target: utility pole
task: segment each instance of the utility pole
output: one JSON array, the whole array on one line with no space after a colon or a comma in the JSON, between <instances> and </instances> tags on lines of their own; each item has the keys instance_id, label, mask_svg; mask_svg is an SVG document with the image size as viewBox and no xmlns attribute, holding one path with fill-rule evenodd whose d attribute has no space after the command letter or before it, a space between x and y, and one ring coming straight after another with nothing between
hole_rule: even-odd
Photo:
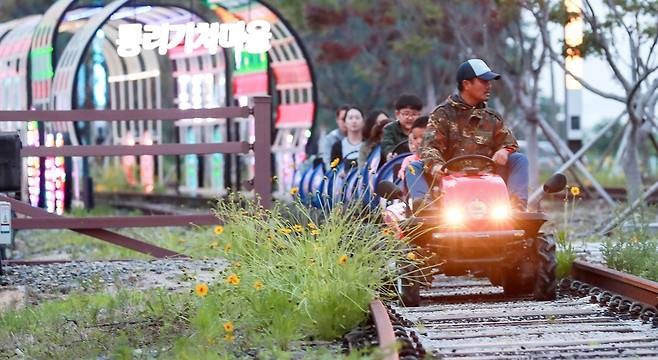
<instances>
[{"instance_id":1,"label":"utility pole","mask_svg":"<svg viewBox=\"0 0 658 360\"><path fill-rule=\"evenodd\" d=\"M582 0L565 0L565 6L567 13L567 21L564 27L564 35L566 47L565 68L571 73L582 78L584 65L582 55L578 46L583 43L583 29L582 6ZM568 73L565 76L565 118L567 142L571 151L576 152L582 145L582 139L583 135L582 126L582 85Z\"/></svg>"}]
</instances>

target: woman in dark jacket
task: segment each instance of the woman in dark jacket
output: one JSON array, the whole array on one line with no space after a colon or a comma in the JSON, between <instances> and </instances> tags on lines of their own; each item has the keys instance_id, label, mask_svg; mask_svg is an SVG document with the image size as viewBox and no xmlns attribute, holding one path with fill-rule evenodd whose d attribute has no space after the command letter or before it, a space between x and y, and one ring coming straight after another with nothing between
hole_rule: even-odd
<instances>
[{"instance_id":1,"label":"woman in dark jacket","mask_svg":"<svg viewBox=\"0 0 658 360\"><path fill-rule=\"evenodd\" d=\"M365 163L372 150L380 143L383 133L383 127L392 121L383 110L373 110L368 115L366 119L366 124L364 128L364 135L367 139L361 146L358 159L358 164L361 168Z\"/></svg>"}]
</instances>

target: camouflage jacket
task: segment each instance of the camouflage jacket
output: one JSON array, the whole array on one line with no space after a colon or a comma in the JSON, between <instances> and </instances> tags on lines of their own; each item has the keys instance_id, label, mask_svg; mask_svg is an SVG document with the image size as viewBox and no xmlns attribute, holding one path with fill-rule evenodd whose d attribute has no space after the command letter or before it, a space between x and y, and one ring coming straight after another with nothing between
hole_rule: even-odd
<instances>
[{"instance_id":1,"label":"camouflage jacket","mask_svg":"<svg viewBox=\"0 0 658 360\"><path fill-rule=\"evenodd\" d=\"M490 157L498 150L505 148L512 152L518 150L518 144L511 131L504 124L502 117L496 112L485 107L484 103L476 107L468 105L457 95L453 95L432 111L422 145L419 151L421 159L424 163L426 171L430 172L433 166L442 164L454 157L464 155L478 154ZM475 166L491 170L487 163L475 161L462 162L456 167Z\"/></svg>"}]
</instances>

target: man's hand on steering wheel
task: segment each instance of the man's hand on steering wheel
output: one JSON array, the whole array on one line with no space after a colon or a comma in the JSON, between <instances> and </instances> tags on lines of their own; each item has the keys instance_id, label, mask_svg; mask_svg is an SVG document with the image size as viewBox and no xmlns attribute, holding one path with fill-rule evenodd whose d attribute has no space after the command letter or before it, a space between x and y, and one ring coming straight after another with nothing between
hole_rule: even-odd
<instances>
[{"instance_id":1,"label":"man's hand on steering wheel","mask_svg":"<svg viewBox=\"0 0 658 360\"><path fill-rule=\"evenodd\" d=\"M443 164L435 164L431 169L431 175L434 179L435 178L449 174L448 173L448 169L444 167L443 168Z\"/></svg>"},{"instance_id":2,"label":"man's hand on steering wheel","mask_svg":"<svg viewBox=\"0 0 658 360\"><path fill-rule=\"evenodd\" d=\"M478 160L481 162L483 161L490 164L492 166L496 164L493 159L483 155L475 154L468 155L463 155L455 157L447 161L446 163L442 164L440 170L445 174L453 170L452 166L463 161L470 160ZM434 168L432 170L433 175L435 173ZM470 170L478 170L476 167ZM436 167L440 165L435 165Z\"/></svg>"},{"instance_id":3,"label":"man's hand on steering wheel","mask_svg":"<svg viewBox=\"0 0 658 360\"><path fill-rule=\"evenodd\" d=\"M501 165L506 165L509 155L509 151L505 148L496 151L492 157L492 159L496 164Z\"/></svg>"}]
</instances>

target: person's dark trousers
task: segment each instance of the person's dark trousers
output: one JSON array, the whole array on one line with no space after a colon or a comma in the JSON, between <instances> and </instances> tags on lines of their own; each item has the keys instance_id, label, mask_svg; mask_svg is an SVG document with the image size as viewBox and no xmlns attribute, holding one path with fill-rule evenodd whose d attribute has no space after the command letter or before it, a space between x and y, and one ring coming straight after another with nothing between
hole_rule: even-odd
<instances>
[{"instance_id":1,"label":"person's dark trousers","mask_svg":"<svg viewBox=\"0 0 658 360\"><path fill-rule=\"evenodd\" d=\"M518 199L523 204L527 204L528 197L529 165L527 157L523 154L518 152L514 152L509 155L506 166L496 166L496 173L500 175L506 183L510 194ZM428 181L427 177L423 172L423 161L413 161L405 170L406 176L405 180L409 193L411 199L421 199L425 197L428 192Z\"/></svg>"}]
</instances>

